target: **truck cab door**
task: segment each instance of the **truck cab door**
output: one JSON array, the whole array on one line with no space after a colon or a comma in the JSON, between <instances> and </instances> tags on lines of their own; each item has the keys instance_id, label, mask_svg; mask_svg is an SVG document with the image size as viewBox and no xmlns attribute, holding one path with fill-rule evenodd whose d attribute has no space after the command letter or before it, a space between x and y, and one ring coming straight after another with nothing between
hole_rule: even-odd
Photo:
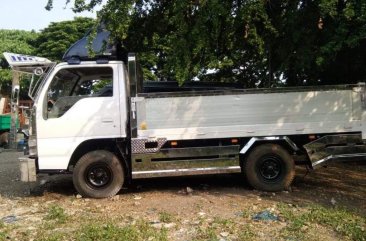
<instances>
[{"instance_id":1,"label":"truck cab door","mask_svg":"<svg viewBox=\"0 0 366 241\"><path fill-rule=\"evenodd\" d=\"M108 139L121 137L121 125L119 95L118 64L99 64L88 62L77 65L72 65L62 64L58 65L50 76L43 89L37 104L37 131L38 161L39 169L48 170L56 169L61 170L67 169L70 158L77 147L84 141L96 139Z\"/></svg>"}]
</instances>

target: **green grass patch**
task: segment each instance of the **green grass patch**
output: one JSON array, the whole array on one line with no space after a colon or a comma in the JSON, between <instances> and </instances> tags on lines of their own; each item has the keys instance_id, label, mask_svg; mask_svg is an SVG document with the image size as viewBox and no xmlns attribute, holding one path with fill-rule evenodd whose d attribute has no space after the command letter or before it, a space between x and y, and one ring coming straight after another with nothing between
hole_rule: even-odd
<instances>
[{"instance_id":1,"label":"green grass patch","mask_svg":"<svg viewBox=\"0 0 366 241\"><path fill-rule=\"evenodd\" d=\"M7 240L7 233L2 231L0 231L0 241L4 241Z\"/></svg>"},{"instance_id":2,"label":"green grass patch","mask_svg":"<svg viewBox=\"0 0 366 241\"><path fill-rule=\"evenodd\" d=\"M301 231L303 227L316 223L330 228L341 235L346 236L354 240L362 241L366 240L366 219L353 213L341 208L327 208L320 206L312 206L307 208L303 211L297 211L283 204L278 206L281 213L288 223L287 227L285 229L283 234L286 236L290 236L295 237L300 239L304 239L304 232Z\"/></svg>"},{"instance_id":3,"label":"green grass patch","mask_svg":"<svg viewBox=\"0 0 366 241\"><path fill-rule=\"evenodd\" d=\"M7 236L8 236L7 232L6 229L5 231L6 227L3 221L0 221L0 241L7 240Z\"/></svg>"},{"instance_id":4,"label":"green grass patch","mask_svg":"<svg viewBox=\"0 0 366 241\"><path fill-rule=\"evenodd\" d=\"M53 233L49 235L44 237L44 236L42 237L40 237L36 240L41 241L58 241L69 240L70 235L68 235L61 233Z\"/></svg>"},{"instance_id":5,"label":"green grass patch","mask_svg":"<svg viewBox=\"0 0 366 241\"><path fill-rule=\"evenodd\" d=\"M130 240L134 240L139 241L139 240L164 241L168 240L167 233L165 229L158 230L150 226L147 222L143 221L139 221L134 225L129 225L121 227L117 226L113 224L92 224L84 226L78 231L77 235L76 240L85 241L92 241L96 240L101 241Z\"/></svg>"},{"instance_id":6,"label":"green grass patch","mask_svg":"<svg viewBox=\"0 0 366 241\"><path fill-rule=\"evenodd\" d=\"M251 240L255 240L253 239L257 236L255 234L248 225L247 225L240 227L240 230L238 234L238 239L243 241L248 240L248 241Z\"/></svg>"},{"instance_id":7,"label":"green grass patch","mask_svg":"<svg viewBox=\"0 0 366 241\"><path fill-rule=\"evenodd\" d=\"M52 205L49 209L47 215L45 216L45 220L51 220L55 221L55 222L60 224L65 223L68 217L63 208L57 205Z\"/></svg>"},{"instance_id":8,"label":"green grass patch","mask_svg":"<svg viewBox=\"0 0 366 241\"><path fill-rule=\"evenodd\" d=\"M173 222L175 220L174 215L173 215L170 213L164 211L159 213L159 218L160 222L169 223Z\"/></svg>"}]
</instances>

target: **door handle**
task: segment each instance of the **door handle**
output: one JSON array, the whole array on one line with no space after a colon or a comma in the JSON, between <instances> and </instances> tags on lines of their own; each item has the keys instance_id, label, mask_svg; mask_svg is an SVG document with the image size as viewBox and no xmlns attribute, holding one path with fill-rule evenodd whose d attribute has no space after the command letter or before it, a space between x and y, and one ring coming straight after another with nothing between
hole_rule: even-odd
<instances>
[{"instance_id":1,"label":"door handle","mask_svg":"<svg viewBox=\"0 0 366 241\"><path fill-rule=\"evenodd\" d=\"M102 123L113 123L113 119L107 118L102 118L101 122L102 120Z\"/></svg>"}]
</instances>

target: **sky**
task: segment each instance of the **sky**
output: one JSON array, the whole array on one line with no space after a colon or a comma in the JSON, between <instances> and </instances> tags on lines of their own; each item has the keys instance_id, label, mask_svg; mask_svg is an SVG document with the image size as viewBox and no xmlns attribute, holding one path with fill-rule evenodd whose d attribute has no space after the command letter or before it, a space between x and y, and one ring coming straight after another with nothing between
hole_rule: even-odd
<instances>
[{"instance_id":1,"label":"sky","mask_svg":"<svg viewBox=\"0 0 366 241\"><path fill-rule=\"evenodd\" d=\"M76 16L91 17L96 18L96 12L92 13L88 12L76 14L71 11L71 6L67 6L65 10L65 4L66 0L54 0L53 8L51 11L47 11L45 7L47 3L47 0L0 0L0 29L10 29L29 30L33 30L38 31L45 28L52 22L57 22L67 20L72 20Z\"/></svg>"}]
</instances>

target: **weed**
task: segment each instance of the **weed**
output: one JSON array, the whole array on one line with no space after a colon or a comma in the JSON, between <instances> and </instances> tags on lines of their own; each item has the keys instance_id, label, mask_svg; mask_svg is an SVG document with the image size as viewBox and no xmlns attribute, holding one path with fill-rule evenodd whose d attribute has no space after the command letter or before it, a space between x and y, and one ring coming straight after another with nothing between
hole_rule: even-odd
<instances>
[{"instance_id":1,"label":"weed","mask_svg":"<svg viewBox=\"0 0 366 241\"><path fill-rule=\"evenodd\" d=\"M159 230L154 229L147 223L143 221L139 221L136 225L129 225L122 227L117 226L112 224L105 224L107 225L99 224L93 224L82 227L79 231L76 239L82 241L90 241L94 240L103 241L126 240L151 240L164 241L168 240L167 233L165 229Z\"/></svg>"},{"instance_id":2,"label":"weed","mask_svg":"<svg viewBox=\"0 0 366 241\"><path fill-rule=\"evenodd\" d=\"M198 226L194 241L195 240L219 240L218 235L218 234L224 230L232 231L235 229L235 225L233 221L226 219L225 219L218 217L214 217L214 219L212 223L208 224L208 226L206 226L202 223Z\"/></svg>"},{"instance_id":3,"label":"weed","mask_svg":"<svg viewBox=\"0 0 366 241\"><path fill-rule=\"evenodd\" d=\"M60 224L65 223L68 217L63 208L57 205L54 205L49 208L48 213L45 218L45 220L53 220Z\"/></svg>"},{"instance_id":4,"label":"weed","mask_svg":"<svg viewBox=\"0 0 366 241\"><path fill-rule=\"evenodd\" d=\"M365 227L366 223L366 219L362 217L358 216L343 209L339 208L327 208L319 206L311 206L305 211L299 212L295 212L283 204L279 206L280 211L283 216L289 223L284 232L285 236L291 236L295 235L295 237L300 239L304 238L304 233L300 231L305 225L313 223L317 223L331 228L336 232L340 233L339 234L347 236L354 240L366 240L366 232Z\"/></svg>"},{"instance_id":5,"label":"weed","mask_svg":"<svg viewBox=\"0 0 366 241\"><path fill-rule=\"evenodd\" d=\"M0 241L5 241L7 238L7 233L0 231Z\"/></svg>"},{"instance_id":6,"label":"weed","mask_svg":"<svg viewBox=\"0 0 366 241\"><path fill-rule=\"evenodd\" d=\"M238 216L245 218L247 218L251 216L251 212L247 209L246 209L244 210L243 210L237 213Z\"/></svg>"},{"instance_id":7,"label":"weed","mask_svg":"<svg viewBox=\"0 0 366 241\"><path fill-rule=\"evenodd\" d=\"M42 241L58 241L65 240L66 238L64 234L58 233L52 233L54 234L49 234L51 235L45 237L41 237L37 240Z\"/></svg>"},{"instance_id":8,"label":"weed","mask_svg":"<svg viewBox=\"0 0 366 241\"><path fill-rule=\"evenodd\" d=\"M166 223L170 223L174 221L174 216L171 214L167 212L163 211L164 212L160 212L159 215L159 220L162 222Z\"/></svg>"},{"instance_id":9,"label":"weed","mask_svg":"<svg viewBox=\"0 0 366 241\"><path fill-rule=\"evenodd\" d=\"M308 215L310 220L316 221L316 222L333 228L337 232L347 236L355 240L366 240L366 218L358 216L346 210L338 208L332 209L327 209L323 207L313 207Z\"/></svg>"},{"instance_id":10,"label":"weed","mask_svg":"<svg viewBox=\"0 0 366 241\"><path fill-rule=\"evenodd\" d=\"M246 226L240 227L239 236L238 234L238 239L244 241L249 240L247 241L251 240L254 240L255 236L255 234L248 225L244 225Z\"/></svg>"},{"instance_id":11,"label":"weed","mask_svg":"<svg viewBox=\"0 0 366 241\"><path fill-rule=\"evenodd\" d=\"M233 221L226 219L225 219L218 217L214 217L213 224L223 228L227 228L233 225Z\"/></svg>"},{"instance_id":12,"label":"weed","mask_svg":"<svg viewBox=\"0 0 366 241\"><path fill-rule=\"evenodd\" d=\"M55 230L53 229L57 228L57 223L53 222L46 222L44 223L43 224L43 229L46 230Z\"/></svg>"},{"instance_id":13,"label":"weed","mask_svg":"<svg viewBox=\"0 0 366 241\"><path fill-rule=\"evenodd\" d=\"M7 234L6 227L3 221L0 221L0 241L6 240L7 238Z\"/></svg>"},{"instance_id":14,"label":"weed","mask_svg":"<svg viewBox=\"0 0 366 241\"><path fill-rule=\"evenodd\" d=\"M199 226L196 233L194 240L198 241L203 240L208 240L212 241L214 240L218 240L216 233L216 229L215 228L211 226L204 228L203 228Z\"/></svg>"}]
</instances>

